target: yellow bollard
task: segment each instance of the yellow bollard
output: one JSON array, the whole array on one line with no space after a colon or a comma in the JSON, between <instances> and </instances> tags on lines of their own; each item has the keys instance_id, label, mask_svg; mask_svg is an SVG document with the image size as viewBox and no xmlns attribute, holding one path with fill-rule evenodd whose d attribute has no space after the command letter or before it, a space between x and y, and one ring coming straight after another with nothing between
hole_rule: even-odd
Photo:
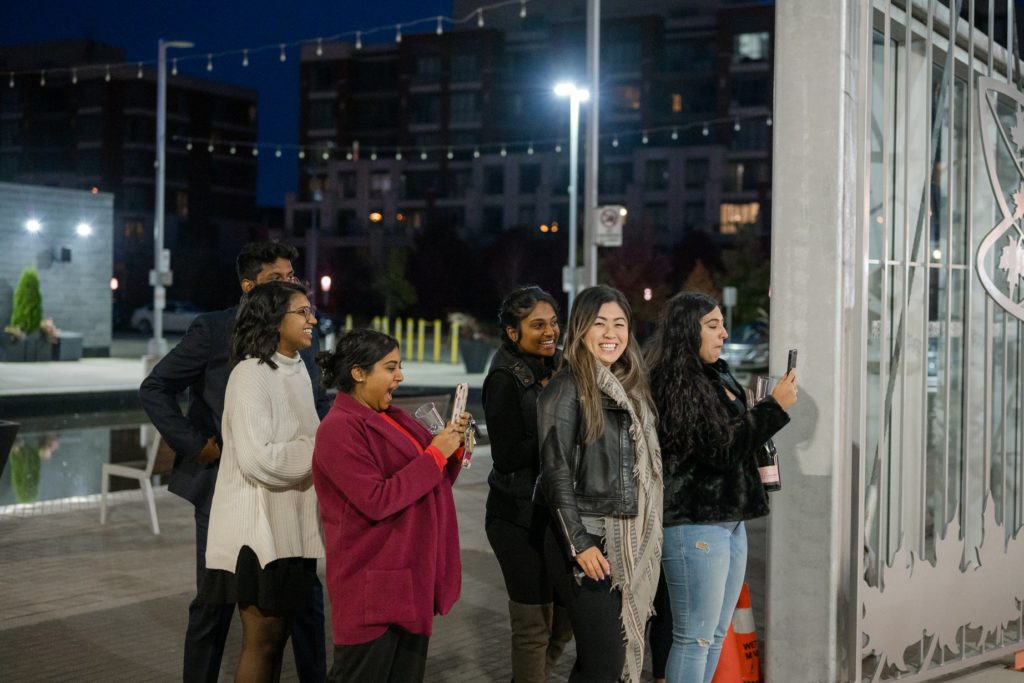
<instances>
[{"instance_id":1,"label":"yellow bollard","mask_svg":"<svg viewBox=\"0 0 1024 683\"><path fill-rule=\"evenodd\" d=\"M377 315L372 318L370 328L376 331L380 331L380 319Z\"/></svg>"},{"instance_id":2,"label":"yellow bollard","mask_svg":"<svg viewBox=\"0 0 1024 683\"><path fill-rule=\"evenodd\" d=\"M385 334L390 334L389 323L389 318L385 316L381 318L381 331Z\"/></svg>"},{"instance_id":3,"label":"yellow bollard","mask_svg":"<svg viewBox=\"0 0 1024 683\"><path fill-rule=\"evenodd\" d=\"M349 332L353 329L353 319L351 314L347 314L345 317L344 330L346 333Z\"/></svg>"},{"instance_id":4,"label":"yellow bollard","mask_svg":"<svg viewBox=\"0 0 1024 683\"><path fill-rule=\"evenodd\" d=\"M454 322L451 326L450 336L451 340L451 364L457 364L459 359L458 351L459 335L459 324Z\"/></svg>"},{"instance_id":5,"label":"yellow bollard","mask_svg":"<svg viewBox=\"0 0 1024 683\"><path fill-rule=\"evenodd\" d=\"M441 358L441 321L436 318L433 322L433 363L439 363Z\"/></svg>"},{"instance_id":6,"label":"yellow bollard","mask_svg":"<svg viewBox=\"0 0 1024 683\"><path fill-rule=\"evenodd\" d=\"M417 323L417 350L416 357L417 361L422 362L424 361L425 347L425 341L426 321L420 318Z\"/></svg>"},{"instance_id":7,"label":"yellow bollard","mask_svg":"<svg viewBox=\"0 0 1024 683\"><path fill-rule=\"evenodd\" d=\"M409 359L412 359L414 346L414 333L413 318L407 318L405 323L406 337L406 347Z\"/></svg>"}]
</instances>

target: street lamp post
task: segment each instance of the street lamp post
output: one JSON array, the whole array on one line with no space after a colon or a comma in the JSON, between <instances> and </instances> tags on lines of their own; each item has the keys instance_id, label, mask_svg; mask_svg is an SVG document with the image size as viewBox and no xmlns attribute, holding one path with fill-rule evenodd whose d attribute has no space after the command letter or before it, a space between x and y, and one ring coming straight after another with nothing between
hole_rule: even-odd
<instances>
[{"instance_id":1,"label":"street lamp post","mask_svg":"<svg viewBox=\"0 0 1024 683\"><path fill-rule=\"evenodd\" d=\"M554 90L556 95L570 98L570 130L569 167L570 171L569 194L569 246L568 251L566 287L568 304L567 309L571 311L578 283L577 272L578 168L579 144L579 105L590 97L587 89L578 87L573 83L563 82L556 85Z\"/></svg>"},{"instance_id":2,"label":"street lamp post","mask_svg":"<svg viewBox=\"0 0 1024 683\"><path fill-rule=\"evenodd\" d=\"M162 314L165 307L166 297L165 286L170 284L171 273L168 252L165 257L164 244L164 217L166 161L166 56L168 48L191 49L195 44L185 41L166 41L159 38L158 45L156 155L155 207L154 212L154 267L150 279L154 289L153 314L153 337L148 344L148 356L152 358L162 357L167 351L166 341L163 336L163 325Z\"/></svg>"}]
</instances>

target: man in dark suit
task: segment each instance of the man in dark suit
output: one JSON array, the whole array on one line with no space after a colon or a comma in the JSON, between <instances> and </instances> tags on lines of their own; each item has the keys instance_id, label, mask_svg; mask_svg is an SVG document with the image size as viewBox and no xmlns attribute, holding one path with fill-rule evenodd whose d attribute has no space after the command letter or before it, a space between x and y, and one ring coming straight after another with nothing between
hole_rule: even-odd
<instances>
[{"instance_id":1,"label":"man in dark suit","mask_svg":"<svg viewBox=\"0 0 1024 683\"><path fill-rule=\"evenodd\" d=\"M159 362L141 384L140 397L144 410L176 455L168 489L195 505L197 567L197 592L205 569L205 557L210 508L218 469L221 444L221 420L229 371L228 352L236 308L198 315L179 344ZM231 605L206 605L194 598L190 605L185 647L183 679L187 681L217 681L226 639L234 611ZM310 607L296 616L292 626L291 638L300 681L322 681L327 677L322 585L317 581ZM292 265L298 254L294 247L276 242L260 242L247 244L238 255L237 270L242 292L248 292L258 284L275 280L296 281ZM317 411L322 419L329 409L330 402L318 379L319 375L313 359L318 340L314 334L314 346L301 353L311 377ZM187 388L190 400L187 415L182 414L176 397Z\"/></svg>"}]
</instances>

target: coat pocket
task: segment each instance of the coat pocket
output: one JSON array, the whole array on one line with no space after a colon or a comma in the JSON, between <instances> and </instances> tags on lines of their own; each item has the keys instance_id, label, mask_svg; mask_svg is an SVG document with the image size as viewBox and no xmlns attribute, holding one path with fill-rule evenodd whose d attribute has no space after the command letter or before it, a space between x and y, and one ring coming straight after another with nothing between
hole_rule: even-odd
<instances>
[{"instance_id":1,"label":"coat pocket","mask_svg":"<svg viewBox=\"0 0 1024 683\"><path fill-rule=\"evenodd\" d=\"M368 625L385 625L412 622L416 619L412 574L411 569L393 570L367 570L363 589L364 611L364 622Z\"/></svg>"}]
</instances>

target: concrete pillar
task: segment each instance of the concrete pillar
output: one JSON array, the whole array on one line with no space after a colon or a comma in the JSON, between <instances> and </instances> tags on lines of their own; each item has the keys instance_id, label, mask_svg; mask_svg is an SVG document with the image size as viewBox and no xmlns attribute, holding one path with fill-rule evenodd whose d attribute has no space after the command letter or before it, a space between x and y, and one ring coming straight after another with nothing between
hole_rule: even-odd
<instances>
[{"instance_id":1,"label":"concrete pillar","mask_svg":"<svg viewBox=\"0 0 1024 683\"><path fill-rule=\"evenodd\" d=\"M768 535L765 672L767 681L852 681L860 657L856 628L856 588L859 584L850 538L858 527L851 442L859 427L857 374L849 371L860 360L858 339L862 304L858 292L866 259L857 237L866 189L861 176L867 78L870 72L870 3L863 0L779 0L776 5L771 303L771 373L784 373L788 348L799 348L799 401L791 411L792 423L777 436L784 488L773 496Z\"/></svg>"}]
</instances>

